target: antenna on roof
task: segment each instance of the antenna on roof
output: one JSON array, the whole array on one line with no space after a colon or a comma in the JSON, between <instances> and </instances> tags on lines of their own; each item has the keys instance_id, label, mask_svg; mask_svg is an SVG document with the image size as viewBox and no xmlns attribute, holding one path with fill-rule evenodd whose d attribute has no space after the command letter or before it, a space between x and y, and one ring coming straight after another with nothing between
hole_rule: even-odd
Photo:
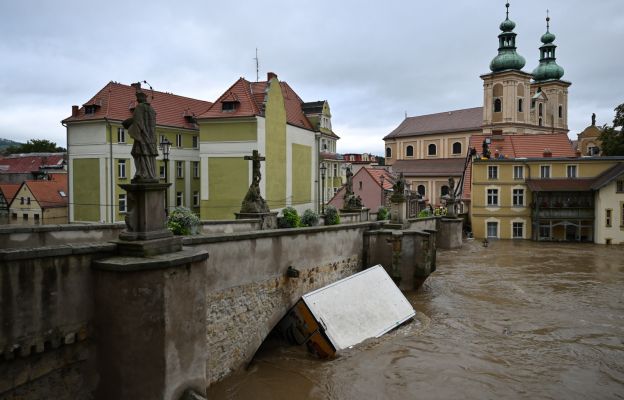
<instances>
[{"instance_id":1,"label":"antenna on roof","mask_svg":"<svg viewBox=\"0 0 624 400\"><path fill-rule=\"evenodd\" d=\"M258 52L258 48L255 49L256 54L255 58L252 59L255 60L256 64L256 82L260 81L259 80L259 63Z\"/></svg>"}]
</instances>

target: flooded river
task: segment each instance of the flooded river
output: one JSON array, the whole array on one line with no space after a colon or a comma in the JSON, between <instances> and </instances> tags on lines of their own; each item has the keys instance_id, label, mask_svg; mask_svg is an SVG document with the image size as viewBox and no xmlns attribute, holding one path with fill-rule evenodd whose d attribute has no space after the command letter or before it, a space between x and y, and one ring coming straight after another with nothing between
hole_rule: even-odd
<instances>
[{"instance_id":1,"label":"flooded river","mask_svg":"<svg viewBox=\"0 0 624 400\"><path fill-rule=\"evenodd\" d=\"M317 361L299 347L286 347L273 343L265 344L248 370L224 380L209 389L209 399L498 399L624 399L624 247L609 247L587 244L555 244L526 242L496 241L485 248L475 241L466 243L461 251L439 251L438 269L419 291L406 294L417 311L416 320L378 339L372 340L340 354L339 358L329 361Z\"/></svg>"}]
</instances>

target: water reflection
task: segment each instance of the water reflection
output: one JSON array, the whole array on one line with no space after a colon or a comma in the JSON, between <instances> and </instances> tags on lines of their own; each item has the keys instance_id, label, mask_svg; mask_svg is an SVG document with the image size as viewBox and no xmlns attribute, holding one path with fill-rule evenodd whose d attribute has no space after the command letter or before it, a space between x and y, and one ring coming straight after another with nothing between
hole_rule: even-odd
<instances>
[{"instance_id":1,"label":"water reflection","mask_svg":"<svg viewBox=\"0 0 624 400\"><path fill-rule=\"evenodd\" d=\"M373 340L341 354L339 358L326 362L314 359L299 347L285 348L271 343L264 347L248 371L234 376L210 388L209 398L222 399L440 399L461 398L478 399L501 398L536 399L624 399L624 247L610 247L591 245L498 241L485 248L480 243L468 242L461 251L439 252L438 269L421 290L407 295L418 312L416 321L379 339Z\"/></svg>"}]
</instances>

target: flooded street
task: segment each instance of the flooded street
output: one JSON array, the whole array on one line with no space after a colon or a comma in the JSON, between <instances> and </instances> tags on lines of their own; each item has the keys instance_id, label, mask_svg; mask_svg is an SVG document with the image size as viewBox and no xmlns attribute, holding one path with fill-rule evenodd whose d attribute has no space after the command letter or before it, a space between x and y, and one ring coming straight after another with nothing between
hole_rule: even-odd
<instances>
[{"instance_id":1,"label":"flooded street","mask_svg":"<svg viewBox=\"0 0 624 400\"><path fill-rule=\"evenodd\" d=\"M209 391L209 399L499 399L624 399L624 247L609 247L594 245L536 243L525 241L494 241L487 249L475 241L465 243L461 251L439 251L438 269L418 292L406 294L418 313L416 320L378 339L372 340L340 354L339 358L329 361L319 361L308 355L304 349L267 343L261 350L249 369L211 387Z\"/></svg>"}]
</instances>

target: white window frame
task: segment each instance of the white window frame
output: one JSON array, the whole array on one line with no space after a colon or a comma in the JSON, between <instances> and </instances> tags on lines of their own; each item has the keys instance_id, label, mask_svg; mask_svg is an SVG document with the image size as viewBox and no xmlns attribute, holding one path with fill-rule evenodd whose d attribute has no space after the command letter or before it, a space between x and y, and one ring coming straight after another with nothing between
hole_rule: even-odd
<instances>
[{"instance_id":1,"label":"white window frame","mask_svg":"<svg viewBox=\"0 0 624 400\"><path fill-rule=\"evenodd\" d=\"M122 214L127 212L127 195L126 193L122 193L118 195L118 207L119 213L121 213Z\"/></svg>"},{"instance_id":2,"label":"white window frame","mask_svg":"<svg viewBox=\"0 0 624 400\"><path fill-rule=\"evenodd\" d=\"M485 189L486 199L486 206L489 207L500 207L500 188L496 187L488 187ZM496 196L496 203L491 203L490 200L491 196ZM490 191L492 191L494 190L496 191L495 195L494 193L490 194Z\"/></svg>"},{"instance_id":3,"label":"white window frame","mask_svg":"<svg viewBox=\"0 0 624 400\"><path fill-rule=\"evenodd\" d=\"M523 180L524 178L524 166L522 165L514 165L513 168L513 176L514 180ZM519 174L517 173L519 170Z\"/></svg>"},{"instance_id":4,"label":"white window frame","mask_svg":"<svg viewBox=\"0 0 624 400\"><path fill-rule=\"evenodd\" d=\"M487 219L485 222L485 237L488 238L499 238L500 236L500 221L497 219ZM496 224L496 232L495 236L490 235L489 228L490 224Z\"/></svg>"},{"instance_id":5,"label":"white window frame","mask_svg":"<svg viewBox=\"0 0 624 400\"><path fill-rule=\"evenodd\" d=\"M193 135L192 138L192 145L193 149L198 149L199 147L199 137L197 135Z\"/></svg>"},{"instance_id":6,"label":"white window frame","mask_svg":"<svg viewBox=\"0 0 624 400\"><path fill-rule=\"evenodd\" d=\"M164 165L159 165L159 173L160 179L166 179L166 166Z\"/></svg>"},{"instance_id":7,"label":"white window frame","mask_svg":"<svg viewBox=\"0 0 624 400\"><path fill-rule=\"evenodd\" d=\"M193 205L194 207L198 207L199 205L199 200L200 198L199 191L194 191L193 194Z\"/></svg>"},{"instance_id":8,"label":"white window frame","mask_svg":"<svg viewBox=\"0 0 624 400\"><path fill-rule=\"evenodd\" d=\"M526 196L526 192L524 188L514 187L511 189L512 193L512 206L515 207L525 207ZM520 198L521 202L517 204L516 203L516 198ZM516 195L516 191L521 191L521 193Z\"/></svg>"},{"instance_id":9,"label":"white window frame","mask_svg":"<svg viewBox=\"0 0 624 400\"><path fill-rule=\"evenodd\" d=\"M126 139L125 130L123 127L118 127L117 136L117 142L120 143L126 143Z\"/></svg>"},{"instance_id":10,"label":"white window frame","mask_svg":"<svg viewBox=\"0 0 624 400\"><path fill-rule=\"evenodd\" d=\"M126 179L126 160L124 159L119 159L117 160L118 174L118 178L121 179Z\"/></svg>"},{"instance_id":11,"label":"white window frame","mask_svg":"<svg viewBox=\"0 0 624 400\"><path fill-rule=\"evenodd\" d=\"M176 147L181 148L182 148L182 134L176 134Z\"/></svg>"},{"instance_id":12,"label":"white window frame","mask_svg":"<svg viewBox=\"0 0 624 400\"><path fill-rule=\"evenodd\" d=\"M438 155L437 148L438 147L436 143L428 143L427 146L427 156L430 157L435 157ZM430 146L434 146L435 151L434 154L430 154L430 150L429 152Z\"/></svg>"},{"instance_id":13,"label":"white window frame","mask_svg":"<svg viewBox=\"0 0 624 400\"><path fill-rule=\"evenodd\" d=\"M488 180L497 180L499 176L499 169L497 165L488 165Z\"/></svg>"},{"instance_id":14,"label":"white window frame","mask_svg":"<svg viewBox=\"0 0 624 400\"><path fill-rule=\"evenodd\" d=\"M550 179L552 175L552 172L551 165L540 165L540 178L545 179ZM548 171L548 176L544 176L544 171Z\"/></svg>"},{"instance_id":15,"label":"white window frame","mask_svg":"<svg viewBox=\"0 0 624 400\"><path fill-rule=\"evenodd\" d=\"M525 221L516 220L512 220L511 225L511 238L514 239L525 239L526 226ZM516 224L519 224L521 227L521 231L522 235L517 237L516 232Z\"/></svg>"},{"instance_id":16,"label":"white window frame","mask_svg":"<svg viewBox=\"0 0 624 400\"><path fill-rule=\"evenodd\" d=\"M176 207L183 207L184 205L184 197L183 192L176 192Z\"/></svg>"},{"instance_id":17,"label":"white window frame","mask_svg":"<svg viewBox=\"0 0 624 400\"><path fill-rule=\"evenodd\" d=\"M578 178L578 165L576 164L571 164L566 166L566 174L567 178ZM570 172L572 168L574 172L573 176L570 175Z\"/></svg>"},{"instance_id":18,"label":"white window frame","mask_svg":"<svg viewBox=\"0 0 624 400\"><path fill-rule=\"evenodd\" d=\"M192 162L193 170L193 178L199 178L200 176L200 162L198 161L194 161Z\"/></svg>"},{"instance_id":19,"label":"white window frame","mask_svg":"<svg viewBox=\"0 0 624 400\"><path fill-rule=\"evenodd\" d=\"M176 170L176 178L179 179L183 179L184 177L184 161L178 160L176 162L175 160Z\"/></svg>"},{"instance_id":20,"label":"white window frame","mask_svg":"<svg viewBox=\"0 0 624 400\"><path fill-rule=\"evenodd\" d=\"M463 145L461 141L456 141L452 143L451 148L451 153L454 155L462 155ZM455 145L458 144L459 144L459 152L455 152Z\"/></svg>"}]
</instances>

